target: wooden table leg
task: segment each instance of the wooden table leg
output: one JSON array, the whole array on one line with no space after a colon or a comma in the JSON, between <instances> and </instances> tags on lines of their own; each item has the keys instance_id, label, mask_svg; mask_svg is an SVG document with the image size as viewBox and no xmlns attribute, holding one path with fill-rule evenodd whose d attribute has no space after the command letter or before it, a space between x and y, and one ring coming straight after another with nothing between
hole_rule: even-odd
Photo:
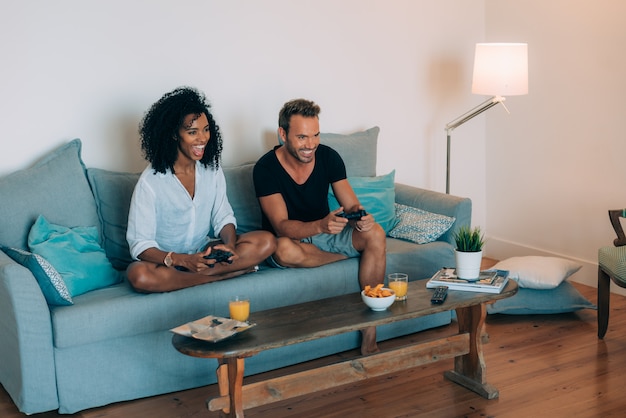
<instances>
[{"instance_id":1,"label":"wooden table leg","mask_svg":"<svg viewBox=\"0 0 626 418\"><path fill-rule=\"evenodd\" d=\"M229 396L229 406L223 408L220 412L220 417L231 417L244 418L243 403L243 389L244 363L244 358L220 358L218 361L217 375L220 397Z\"/></svg>"},{"instance_id":2,"label":"wooden table leg","mask_svg":"<svg viewBox=\"0 0 626 418\"><path fill-rule=\"evenodd\" d=\"M227 364L223 358L219 358L218 361L217 375L218 385L220 397L229 397L229 387L228 368ZM226 416L230 413L230 402L229 405L222 409L220 415L226 415Z\"/></svg>"},{"instance_id":3,"label":"wooden table leg","mask_svg":"<svg viewBox=\"0 0 626 418\"><path fill-rule=\"evenodd\" d=\"M445 377L475 392L488 399L493 399L499 396L498 390L494 387L486 382L485 371L486 370L483 354L481 332L486 316L486 308L484 304L481 304L468 307L456 309L458 323L459 329L459 333L469 333L469 353L455 358L455 370L445 372Z\"/></svg>"}]
</instances>

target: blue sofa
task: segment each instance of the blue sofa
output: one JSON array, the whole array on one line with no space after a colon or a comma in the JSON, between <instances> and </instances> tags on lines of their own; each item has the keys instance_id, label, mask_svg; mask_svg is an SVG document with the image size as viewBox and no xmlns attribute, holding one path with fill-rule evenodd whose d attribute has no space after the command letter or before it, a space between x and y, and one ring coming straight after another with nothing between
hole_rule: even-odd
<instances>
[{"instance_id":1,"label":"blue sofa","mask_svg":"<svg viewBox=\"0 0 626 418\"><path fill-rule=\"evenodd\" d=\"M228 316L228 297L243 292L251 296L252 311L261 310L359 291L357 277L358 259L351 259L312 269L274 269L264 266L257 272L233 279L167 293L141 294L134 291L124 278L124 269L130 261L125 236L128 205L138 174L115 172L85 167L80 157L81 141L74 140L51 152L32 167L0 178L0 245L28 250L27 235L36 218L42 213L51 223L67 226L97 226L100 243L112 265L120 271L121 282L74 297L70 306L49 305L31 271L0 250L0 381L21 412L29 414L53 410L69 413L112 403L214 384L216 361L183 356L172 347L170 328L210 314ZM434 242L423 245L388 237L387 272L406 271L412 280L428 278L441 266L454 264L452 232L460 226L470 224L471 202L465 199L395 183L396 202L456 218L451 229ZM246 374L253 374L359 347L359 333L352 333L264 352L246 361ZM350 135L324 134L321 141L338 150L345 160L349 176L375 176L378 127ZM229 197L238 221L238 231L259 229L260 213L253 189L251 164L225 168ZM379 341L451 323L450 312L378 328Z\"/></svg>"}]
</instances>

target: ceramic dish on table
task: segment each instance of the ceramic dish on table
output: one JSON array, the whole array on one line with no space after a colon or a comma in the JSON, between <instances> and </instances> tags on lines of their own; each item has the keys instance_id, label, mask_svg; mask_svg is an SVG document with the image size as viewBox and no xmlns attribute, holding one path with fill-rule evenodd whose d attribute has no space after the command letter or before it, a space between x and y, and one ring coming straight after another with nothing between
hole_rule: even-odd
<instances>
[{"instance_id":1,"label":"ceramic dish on table","mask_svg":"<svg viewBox=\"0 0 626 418\"><path fill-rule=\"evenodd\" d=\"M383 311L393 304L396 298L396 295L394 291L388 288L381 288L391 293L389 296L377 297L372 297L365 295L366 290L361 291L361 296L364 303L374 311Z\"/></svg>"}]
</instances>

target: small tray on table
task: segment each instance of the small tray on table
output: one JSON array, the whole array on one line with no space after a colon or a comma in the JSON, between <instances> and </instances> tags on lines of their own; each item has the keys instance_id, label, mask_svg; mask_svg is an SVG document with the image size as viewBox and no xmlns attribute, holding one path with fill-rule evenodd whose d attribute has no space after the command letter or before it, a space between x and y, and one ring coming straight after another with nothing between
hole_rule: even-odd
<instances>
[{"instance_id":1,"label":"small tray on table","mask_svg":"<svg viewBox=\"0 0 626 418\"><path fill-rule=\"evenodd\" d=\"M203 318L193 321L187 323L172 329L170 331L177 334L210 342L218 342L231 337L247 330L257 325L253 323L239 321L231 319L210 315Z\"/></svg>"}]
</instances>

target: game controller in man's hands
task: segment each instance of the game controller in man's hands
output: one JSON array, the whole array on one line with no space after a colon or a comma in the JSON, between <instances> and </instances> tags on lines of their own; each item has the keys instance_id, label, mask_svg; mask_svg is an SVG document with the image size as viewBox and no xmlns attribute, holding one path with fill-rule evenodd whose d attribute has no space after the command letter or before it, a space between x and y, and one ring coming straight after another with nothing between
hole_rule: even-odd
<instances>
[{"instance_id":1,"label":"game controller in man's hands","mask_svg":"<svg viewBox=\"0 0 626 418\"><path fill-rule=\"evenodd\" d=\"M360 210L355 212L349 213L342 212L337 214L336 216L341 217L343 217L349 220L359 220L363 217L367 215L367 212L364 210Z\"/></svg>"},{"instance_id":2,"label":"game controller in man's hands","mask_svg":"<svg viewBox=\"0 0 626 418\"><path fill-rule=\"evenodd\" d=\"M211 253L203 257L206 259L213 259L217 262L226 262L231 265L233 261L228 259L233 255L231 252L218 249L212 249ZM210 268L214 267L214 263L209 265Z\"/></svg>"}]
</instances>

